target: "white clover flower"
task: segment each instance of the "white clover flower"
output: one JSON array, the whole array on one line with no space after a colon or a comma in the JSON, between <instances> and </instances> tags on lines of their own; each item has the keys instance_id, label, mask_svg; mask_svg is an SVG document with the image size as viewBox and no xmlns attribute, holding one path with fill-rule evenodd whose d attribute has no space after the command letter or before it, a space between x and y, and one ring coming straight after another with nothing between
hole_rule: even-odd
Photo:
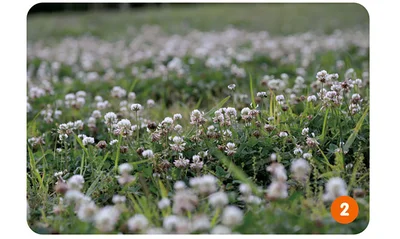
<instances>
[{"instance_id":1,"label":"white clover flower","mask_svg":"<svg viewBox=\"0 0 400 239\"><path fill-rule=\"evenodd\" d=\"M67 184L70 189L76 190L80 191L83 187L83 185L85 181L82 175L73 175L72 177L68 179Z\"/></svg>"},{"instance_id":2,"label":"white clover flower","mask_svg":"<svg viewBox=\"0 0 400 239\"><path fill-rule=\"evenodd\" d=\"M122 98L126 96L126 90L122 88L119 86L114 86L112 90L111 91L111 96L117 98Z\"/></svg>"},{"instance_id":3,"label":"white clover flower","mask_svg":"<svg viewBox=\"0 0 400 239\"><path fill-rule=\"evenodd\" d=\"M115 145L114 144L118 143L118 140L116 139L112 140L108 143L111 145Z\"/></svg>"},{"instance_id":4,"label":"white clover flower","mask_svg":"<svg viewBox=\"0 0 400 239\"><path fill-rule=\"evenodd\" d=\"M133 111L137 111L135 112L142 110L143 106L142 108L142 105L136 103L131 105L131 110Z\"/></svg>"},{"instance_id":5,"label":"white clover flower","mask_svg":"<svg viewBox=\"0 0 400 239\"><path fill-rule=\"evenodd\" d=\"M222 223L227 226L231 227L236 226L242 224L243 218L243 213L238 207L234 206L227 206L224 210L222 216Z\"/></svg>"},{"instance_id":6,"label":"white clover flower","mask_svg":"<svg viewBox=\"0 0 400 239\"><path fill-rule=\"evenodd\" d=\"M243 199L246 203L250 204L254 204L257 205L261 204L262 201L261 198L258 197L253 195L250 195L243 197Z\"/></svg>"},{"instance_id":7,"label":"white clover flower","mask_svg":"<svg viewBox=\"0 0 400 239\"><path fill-rule=\"evenodd\" d=\"M103 102L103 98L102 97L97 95L98 96L94 96L96 97L94 98L96 102Z\"/></svg>"},{"instance_id":8,"label":"white clover flower","mask_svg":"<svg viewBox=\"0 0 400 239\"><path fill-rule=\"evenodd\" d=\"M106 113L105 117L104 115L105 122L107 125L111 125L117 123L117 115L113 112L110 112Z\"/></svg>"},{"instance_id":9,"label":"white clover flower","mask_svg":"<svg viewBox=\"0 0 400 239\"><path fill-rule=\"evenodd\" d=\"M201 125L205 123L206 119L204 117L204 112L200 112L200 111L196 109L191 112L190 120L191 120L190 124L199 125Z\"/></svg>"},{"instance_id":10,"label":"white clover flower","mask_svg":"<svg viewBox=\"0 0 400 239\"><path fill-rule=\"evenodd\" d=\"M288 135L288 133L284 131L283 131L279 133L279 137L287 137Z\"/></svg>"},{"instance_id":11,"label":"white clover flower","mask_svg":"<svg viewBox=\"0 0 400 239\"><path fill-rule=\"evenodd\" d=\"M154 157L153 151L150 149L146 150L145 149L142 153L142 155L145 159L146 158L150 159Z\"/></svg>"},{"instance_id":12,"label":"white clover flower","mask_svg":"<svg viewBox=\"0 0 400 239\"><path fill-rule=\"evenodd\" d=\"M94 144L94 142L95 142L93 137L84 137L82 141L83 145L85 145L85 146L90 144Z\"/></svg>"},{"instance_id":13,"label":"white clover flower","mask_svg":"<svg viewBox=\"0 0 400 239\"><path fill-rule=\"evenodd\" d=\"M124 196L118 195L114 195L112 199L112 202L115 204L121 204L125 203L126 199L126 197Z\"/></svg>"},{"instance_id":14,"label":"white clover flower","mask_svg":"<svg viewBox=\"0 0 400 239\"><path fill-rule=\"evenodd\" d=\"M163 228L169 232L186 233L190 232L189 231L189 223L187 218L180 217L175 215L172 215L165 217L163 221Z\"/></svg>"},{"instance_id":15,"label":"white clover flower","mask_svg":"<svg viewBox=\"0 0 400 239\"><path fill-rule=\"evenodd\" d=\"M82 97L84 97L82 98L86 97L86 92L84 91L77 91L79 92L75 92L77 93L75 94L77 98Z\"/></svg>"},{"instance_id":16,"label":"white clover flower","mask_svg":"<svg viewBox=\"0 0 400 239\"><path fill-rule=\"evenodd\" d=\"M94 219L95 227L102 232L109 232L113 231L115 226L118 221L120 215L120 211L116 208L113 206L104 206L106 207L100 209L96 214Z\"/></svg>"},{"instance_id":17,"label":"white clover flower","mask_svg":"<svg viewBox=\"0 0 400 239\"><path fill-rule=\"evenodd\" d=\"M92 222L98 210L98 209L94 202L92 201L88 203L82 203L79 207L78 212L77 210L77 215L80 220L86 222Z\"/></svg>"},{"instance_id":18,"label":"white clover flower","mask_svg":"<svg viewBox=\"0 0 400 239\"><path fill-rule=\"evenodd\" d=\"M304 153L303 156L304 159L308 159L312 158L312 154L310 153Z\"/></svg>"},{"instance_id":19,"label":"white clover flower","mask_svg":"<svg viewBox=\"0 0 400 239\"><path fill-rule=\"evenodd\" d=\"M308 162L304 159L300 159L294 160L291 165L291 168L290 168L294 178L299 181L303 181L306 180L311 170L311 168Z\"/></svg>"},{"instance_id":20,"label":"white clover flower","mask_svg":"<svg viewBox=\"0 0 400 239\"><path fill-rule=\"evenodd\" d=\"M267 190L267 194L270 199L282 199L287 198L288 194L287 189L287 185L285 182L279 181L274 181L268 186Z\"/></svg>"},{"instance_id":21,"label":"white clover flower","mask_svg":"<svg viewBox=\"0 0 400 239\"><path fill-rule=\"evenodd\" d=\"M267 171L271 173L273 177L274 180L283 181L283 182L287 180L287 178L286 171L284 167L281 163L277 163L275 162L273 163L267 167Z\"/></svg>"},{"instance_id":22,"label":"white clover flower","mask_svg":"<svg viewBox=\"0 0 400 239\"><path fill-rule=\"evenodd\" d=\"M354 81L354 84L358 86L359 87L363 86L362 85L362 80L358 78Z\"/></svg>"},{"instance_id":23,"label":"white clover flower","mask_svg":"<svg viewBox=\"0 0 400 239\"><path fill-rule=\"evenodd\" d=\"M183 139L183 138L178 136L174 136L172 140L173 140L174 144L170 144L172 150L179 152L181 152L185 149L184 147L186 144Z\"/></svg>"},{"instance_id":24,"label":"white clover flower","mask_svg":"<svg viewBox=\"0 0 400 239\"><path fill-rule=\"evenodd\" d=\"M173 123L173 119L171 117L168 117L164 118L164 120L160 123L163 124L172 124Z\"/></svg>"},{"instance_id":25,"label":"white clover flower","mask_svg":"<svg viewBox=\"0 0 400 239\"><path fill-rule=\"evenodd\" d=\"M295 155L299 155L303 154L303 152L301 148L300 147L296 147L293 152Z\"/></svg>"},{"instance_id":26,"label":"white clover flower","mask_svg":"<svg viewBox=\"0 0 400 239\"><path fill-rule=\"evenodd\" d=\"M182 133L183 132L182 127L182 126L178 124L178 126L177 124L174 128L174 132L175 131L178 133Z\"/></svg>"},{"instance_id":27,"label":"white clover flower","mask_svg":"<svg viewBox=\"0 0 400 239\"><path fill-rule=\"evenodd\" d=\"M152 99L148 99L146 103L147 103L147 106L152 107L155 105L155 101Z\"/></svg>"},{"instance_id":28,"label":"white clover flower","mask_svg":"<svg viewBox=\"0 0 400 239\"><path fill-rule=\"evenodd\" d=\"M128 97L130 100L135 100L136 98L136 94L133 92L129 92Z\"/></svg>"},{"instance_id":29,"label":"white clover flower","mask_svg":"<svg viewBox=\"0 0 400 239\"><path fill-rule=\"evenodd\" d=\"M217 189L217 178L212 175L204 175L200 177L191 178L189 181L190 186L195 189L198 193L203 194L209 194L215 192Z\"/></svg>"},{"instance_id":30,"label":"white clover flower","mask_svg":"<svg viewBox=\"0 0 400 239\"><path fill-rule=\"evenodd\" d=\"M244 115L249 115L251 110L249 109L251 108L246 107L242 109L241 112L242 118L243 116Z\"/></svg>"},{"instance_id":31,"label":"white clover flower","mask_svg":"<svg viewBox=\"0 0 400 239\"><path fill-rule=\"evenodd\" d=\"M133 232L143 231L144 230L148 227L149 223L147 219L144 215L140 214L136 214L136 215L130 218L127 222L128 229Z\"/></svg>"},{"instance_id":32,"label":"white clover flower","mask_svg":"<svg viewBox=\"0 0 400 239\"><path fill-rule=\"evenodd\" d=\"M267 97L267 93L265 92L257 92L257 97Z\"/></svg>"},{"instance_id":33,"label":"white clover flower","mask_svg":"<svg viewBox=\"0 0 400 239\"><path fill-rule=\"evenodd\" d=\"M127 119L124 119L120 120L117 124L117 125L119 128L130 129L131 127L131 122Z\"/></svg>"},{"instance_id":34,"label":"white clover flower","mask_svg":"<svg viewBox=\"0 0 400 239\"><path fill-rule=\"evenodd\" d=\"M192 190L187 189L183 189L176 192L173 198L174 203L173 205L173 209L172 209L175 214L181 215L185 213L193 211L196 207L198 203L198 198L196 194L194 194Z\"/></svg>"},{"instance_id":35,"label":"white clover flower","mask_svg":"<svg viewBox=\"0 0 400 239\"><path fill-rule=\"evenodd\" d=\"M90 128L96 127L96 118L92 117L89 117L88 122L88 127L92 127Z\"/></svg>"},{"instance_id":36,"label":"white clover flower","mask_svg":"<svg viewBox=\"0 0 400 239\"><path fill-rule=\"evenodd\" d=\"M200 156L198 155L194 155L192 158L193 162L194 163L190 164L190 168L195 169L199 169L203 168L203 163L200 159Z\"/></svg>"},{"instance_id":37,"label":"white clover flower","mask_svg":"<svg viewBox=\"0 0 400 239\"><path fill-rule=\"evenodd\" d=\"M131 165L128 163L124 163L120 165L119 165L118 169L120 174L122 175L127 174L129 174L133 169L132 165Z\"/></svg>"},{"instance_id":38,"label":"white clover flower","mask_svg":"<svg viewBox=\"0 0 400 239\"><path fill-rule=\"evenodd\" d=\"M323 200L326 201L332 201L336 199L337 197L347 195L347 191L346 187L347 187L345 182L342 178L336 177L329 179L327 183L325 184L325 188L326 192L323 196Z\"/></svg>"},{"instance_id":39,"label":"white clover flower","mask_svg":"<svg viewBox=\"0 0 400 239\"><path fill-rule=\"evenodd\" d=\"M241 185L240 183L239 189L240 193L246 196L250 195L252 192L252 191L251 187L247 184L242 183Z\"/></svg>"},{"instance_id":40,"label":"white clover flower","mask_svg":"<svg viewBox=\"0 0 400 239\"><path fill-rule=\"evenodd\" d=\"M229 85L228 86L229 91L230 90L234 90L236 86L235 84L231 84Z\"/></svg>"},{"instance_id":41,"label":"white clover flower","mask_svg":"<svg viewBox=\"0 0 400 239\"><path fill-rule=\"evenodd\" d=\"M54 114L54 118L58 119L60 115L61 116L62 115L62 111L58 110L55 110Z\"/></svg>"},{"instance_id":42,"label":"white clover flower","mask_svg":"<svg viewBox=\"0 0 400 239\"><path fill-rule=\"evenodd\" d=\"M164 218L163 223L163 227L168 231L174 231L175 229L178 225L180 221L180 219L179 217L175 215L171 215Z\"/></svg>"},{"instance_id":43,"label":"white clover flower","mask_svg":"<svg viewBox=\"0 0 400 239\"><path fill-rule=\"evenodd\" d=\"M66 101L70 101L75 100L75 95L76 94L70 93L65 95L65 99Z\"/></svg>"},{"instance_id":44,"label":"white clover flower","mask_svg":"<svg viewBox=\"0 0 400 239\"><path fill-rule=\"evenodd\" d=\"M170 206L171 203L169 199L167 198L162 198L158 203L158 205L157 203L159 209L161 209L161 210L166 208Z\"/></svg>"},{"instance_id":45,"label":"white clover flower","mask_svg":"<svg viewBox=\"0 0 400 239\"><path fill-rule=\"evenodd\" d=\"M206 215L202 214L204 215L199 215L194 217L191 224L191 230L192 232L196 232L208 230L210 229L211 225L209 218L208 219L207 215Z\"/></svg>"},{"instance_id":46,"label":"white clover flower","mask_svg":"<svg viewBox=\"0 0 400 239\"><path fill-rule=\"evenodd\" d=\"M217 192L210 195L209 198L209 203L214 207L219 207L221 208L228 204L228 197L226 193L221 191L222 192Z\"/></svg>"},{"instance_id":47,"label":"white clover flower","mask_svg":"<svg viewBox=\"0 0 400 239\"><path fill-rule=\"evenodd\" d=\"M185 183L182 181L178 181L174 184L174 188L177 192L178 191L185 189L186 187Z\"/></svg>"},{"instance_id":48,"label":"white clover flower","mask_svg":"<svg viewBox=\"0 0 400 239\"><path fill-rule=\"evenodd\" d=\"M173 116L173 120L178 120L182 119L182 115L178 113L179 114L174 114Z\"/></svg>"},{"instance_id":49,"label":"white clover flower","mask_svg":"<svg viewBox=\"0 0 400 239\"><path fill-rule=\"evenodd\" d=\"M229 155L231 155L235 154L237 149L235 144L231 142L228 142L225 148L225 152Z\"/></svg>"},{"instance_id":50,"label":"white clover flower","mask_svg":"<svg viewBox=\"0 0 400 239\"><path fill-rule=\"evenodd\" d=\"M182 154L180 152L179 157L178 159L174 161L174 165L178 168L184 168L188 167L190 161L188 159L184 158Z\"/></svg>"},{"instance_id":51,"label":"white clover flower","mask_svg":"<svg viewBox=\"0 0 400 239\"><path fill-rule=\"evenodd\" d=\"M283 103L285 99L286 98L282 95L277 95L276 98L276 102L277 100L279 104L283 104Z\"/></svg>"},{"instance_id":52,"label":"white clover flower","mask_svg":"<svg viewBox=\"0 0 400 239\"><path fill-rule=\"evenodd\" d=\"M72 203L79 204L82 199L84 198L84 194L78 190L68 189L64 196L65 202L69 205L74 204Z\"/></svg>"},{"instance_id":53,"label":"white clover flower","mask_svg":"<svg viewBox=\"0 0 400 239\"><path fill-rule=\"evenodd\" d=\"M324 83L325 82L328 75L327 71L323 70L321 71L319 71L316 75L316 79Z\"/></svg>"}]
</instances>

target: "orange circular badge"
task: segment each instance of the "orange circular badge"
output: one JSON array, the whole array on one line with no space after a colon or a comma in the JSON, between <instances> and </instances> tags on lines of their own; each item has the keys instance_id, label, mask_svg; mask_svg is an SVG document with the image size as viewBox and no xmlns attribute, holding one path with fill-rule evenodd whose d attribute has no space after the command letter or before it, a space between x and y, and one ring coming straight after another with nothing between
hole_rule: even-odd
<instances>
[{"instance_id":1,"label":"orange circular badge","mask_svg":"<svg viewBox=\"0 0 400 239\"><path fill-rule=\"evenodd\" d=\"M334 219L339 223L344 224L348 224L354 221L357 217L359 212L359 208L357 202L352 197L346 196L340 196L333 201L331 205L331 214Z\"/></svg>"}]
</instances>

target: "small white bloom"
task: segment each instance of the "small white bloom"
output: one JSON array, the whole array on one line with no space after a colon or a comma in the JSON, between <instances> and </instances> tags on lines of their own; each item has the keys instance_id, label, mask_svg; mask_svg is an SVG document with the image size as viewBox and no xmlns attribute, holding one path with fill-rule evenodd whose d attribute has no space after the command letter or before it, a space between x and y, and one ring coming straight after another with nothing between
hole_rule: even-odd
<instances>
[{"instance_id":1,"label":"small white bloom","mask_svg":"<svg viewBox=\"0 0 400 239\"><path fill-rule=\"evenodd\" d=\"M140 214L136 214L136 215L130 218L127 223L128 229L133 232L135 232L142 231L146 229L149 223L147 219L144 215Z\"/></svg>"},{"instance_id":2,"label":"small white bloom","mask_svg":"<svg viewBox=\"0 0 400 239\"><path fill-rule=\"evenodd\" d=\"M221 208L228 204L228 197L226 193L224 192L218 192L211 194L209 197L209 203L214 207L221 207Z\"/></svg>"},{"instance_id":3,"label":"small white bloom","mask_svg":"<svg viewBox=\"0 0 400 239\"><path fill-rule=\"evenodd\" d=\"M224 210L222 216L222 223L227 226L231 227L236 226L242 224L243 218L243 213L238 207L234 206L227 206Z\"/></svg>"},{"instance_id":4,"label":"small white bloom","mask_svg":"<svg viewBox=\"0 0 400 239\"><path fill-rule=\"evenodd\" d=\"M113 139L115 140L111 140L109 144L112 145L116 144L118 141L117 139Z\"/></svg>"},{"instance_id":5,"label":"small white bloom","mask_svg":"<svg viewBox=\"0 0 400 239\"><path fill-rule=\"evenodd\" d=\"M257 97L267 97L267 93L265 92L257 92Z\"/></svg>"},{"instance_id":6,"label":"small white bloom","mask_svg":"<svg viewBox=\"0 0 400 239\"><path fill-rule=\"evenodd\" d=\"M326 192L323 196L323 200L326 201L332 201L336 199L337 197L347 195L347 191L346 187L347 187L345 182L342 178L336 177L329 179L329 181L325 184L325 188Z\"/></svg>"},{"instance_id":7,"label":"small white bloom","mask_svg":"<svg viewBox=\"0 0 400 239\"><path fill-rule=\"evenodd\" d=\"M119 165L118 169L120 174L122 175L127 174L129 174L133 169L132 165L131 165L128 163L124 163L120 165Z\"/></svg>"},{"instance_id":8,"label":"small white bloom","mask_svg":"<svg viewBox=\"0 0 400 239\"><path fill-rule=\"evenodd\" d=\"M174 184L174 188L177 192L178 191L185 189L186 187L185 183L182 181L178 181Z\"/></svg>"},{"instance_id":9,"label":"small white bloom","mask_svg":"<svg viewBox=\"0 0 400 239\"><path fill-rule=\"evenodd\" d=\"M288 195L287 189L287 185L285 182L279 181L273 181L269 186L267 189L267 194L269 198L274 199L283 199L287 197Z\"/></svg>"},{"instance_id":10,"label":"small white bloom","mask_svg":"<svg viewBox=\"0 0 400 239\"><path fill-rule=\"evenodd\" d=\"M152 107L155 105L155 101L151 99L148 99L147 102L147 106Z\"/></svg>"},{"instance_id":11,"label":"small white bloom","mask_svg":"<svg viewBox=\"0 0 400 239\"><path fill-rule=\"evenodd\" d=\"M204 231L210 229L211 226L209 218L205 215L194 216L191 226L191 231L194 232Z\"/></svg>"},{"instance_id":12,"label":"small white bloom","mask_svg":"<svg viewBox=\"0 0 400 239\"><path fill-rule=\"evenodd\" d=\"M92 137L84 137L82 141L83 145L94 144L94 138Z\"/></svg>"},{"instance_id":13,"label":"small white bloom","mask_svg":"<svg viewBox=\"0 0 400 239\"><path fill-rule=\"evenodd\" d=\"M308 159L309 159L313 156L312 155L311 153L304 153L303 156L303 158Z\"/></svg>"},{"instance_id":14,"label":"small white bloom","mask_svg":"<svg viewBox=\"0 0 400 239\"><path fill-rule=\"evenodd\" d=\"M161 209L161 210L166 208L170 206L171 203L169 199L167 198L162 198L158 203L158 205L157 203L159 209Z\"/></svg>"},{"instance_id":15,"label":"small white bloom","mask_svg":"<svg viewBox=\"0 0 400 239\"><path fill-rule=\"evenodd\" d=\"M145 159L146 158L150 159L154 157L153 151L149 149L148 150L144 150L142 153L142 155Z\"/></svg>"},{"instance_id":16,"label":"small white bloom","mask_svg":"<svg viewBox=\"0 0 400 239\"><path fill-rule=\"evenodd\" d=\"M293 152L295 155L301 155L303 152L301 148L300 147L296 147Z\"/></svg>"},{"instance_id":17,"label":"small white bloom","mask_svg":"<svg viewBox=\"0 0 400 239\"><path fill-rule=\"evenodd\" d=\"M139 104L136 103L131 105L131 110L134 111L138 111L142 110L142 106Z\"/></svg>"},{"instance_id":18,"label":"small white bloom","mask_svg":"<svg viewBox=\"0 0 400 239\"><path fill-rule=\"evenodd\" d=\"M113 230L118 220L120 215L120 211L116 208L113 206L106 206L98 211L98 213L96 214L94 219L96 228L102 232L109 232Z\"/></svg>"},{"instance_id":19,"label":"small white bloom","mask_svg":"<svg viewBox=\"0 0 400 239\"><path fill-rule=\"evenodd\" d=\"M182 115L178 113L179 114L174 114L173 116L173 120L178 120L182 119Z\"/></svg>"},{"instance_id":20,"label":"small white bloom","mask_svg":"<svg viewBox=\"0 0 400 239\"><path fill-rule=\"evenodd\" d=\"M283 101L285 100L285 97L282 95L277 95L276 98L276 102L277 100L280 104L284 102Z\"/></svg>"},{"instance_id":21,"label":"small white bloom","mask_svg":"<svg viewBox=\"0 0 400 239\"><path fill-rule=\"evenodd\" d=\"M77 210L77 215L80 220L85 222L89 222L93 221L98 209L94 202L92 201L88 203L82 203L79 207L78 212Z\"/></svg>"},{"instance_id":22,"label":"small white bloom","mask_svg":"<svg viewBox=\"0 0 400 239\"><path fill-rule=\"evenodd\" d=\"M309 128L307 127L302 129L302 133L300 134L304 135L308 135L309 131Z\"/></svg>"},{"instance_id":23,"label":"small white bloom","mask_svg":"<svg viewBox=\"0 0 400 239\"><path fill-rule=\"evenodd\" d=\"M252 191L250 186L247 184L242 184L244 183L240 184L239 189L240 193L241 193L246 196L250 195Z\"/></svg>"},{"instance_id":24,"label":"small white bloom","mask_svg":"<svg viewBox=\"0 0 400 239\"><path fill-rule=\"evenodd\" d=\"M299 181L303 181L306 180L311 170L311 168L308 162L304 159L300 159L302 158L295 160L294 160L291 165L291 172L293 173L293 177L297 180Z\"/></svg>"},{"instance_id":25,"label":"small white bloom","mask_svg":"<svg viewBox=\"0 0 400 239\"><path fill-rule=\"evenodd\" d=\"M124 196L118 195L114 195L112 199L112 202L115 204L121 204L125 203L126 199L126 197Z\"/></svg>"},{"instance_id":26,"label":"small white bloom","mask_svg":"<svg viewBox=\"0 0 400 239\"><path fill-rule=\"evenodd\" d=\"M236 86L235 84L231 84L229 85L228 86L229 91L230 90L234 90Z\"/></svg>"},{"instance_id":27,"label":"small white bloom","mask_svg":"<svg viewBox=\"0 0 400 239\"><path fill-rule=\"evenodd\" d=\"M314 95L310 95L312 96L308 96L307 99L308 102L315 102L317 99L318 98Z\"/></svg>"},{"instance_id":28,"label":"small white bloom","mask_svg":"<svg viewBox=\"0 0 400 239\"><path fill-rule=\"evenodd\" d=\"M228 142L226 146L225 152L229 155L231 155L235 154L237 149L235 144L231 142Z\"/></svg>"},{"instance_id":29,"label":"small white bloom","mask_svg":"<svg viewBox=\"0 0 400 239\"><path fill-rule=\"evenodd\" d=\"M128 97L130 100L135 100L136 98L136 94L133 92L129 92Z\"/></svg>"},{"instance_id":30,"label":"small white bloom","mask_svg":"<svg viewBox=\"0 0 400 239\"><path fill-rule=\"evenodd\" d=\"M279 137L287 137L288 135L288 133L283 131L279 133Z\"/></svg>"},{"instance_id":31,"label":"small white bloom","mask_svg":"<svg viewBox=\"0 0 400 239\"><path fill-rule=\"evenodd\" d=\"M85 181L82 175L73 175L72 177L68 179L67 184L70 189L76 190L80 191L83 187L83 185Z\"/></svg>"}]
</instances>

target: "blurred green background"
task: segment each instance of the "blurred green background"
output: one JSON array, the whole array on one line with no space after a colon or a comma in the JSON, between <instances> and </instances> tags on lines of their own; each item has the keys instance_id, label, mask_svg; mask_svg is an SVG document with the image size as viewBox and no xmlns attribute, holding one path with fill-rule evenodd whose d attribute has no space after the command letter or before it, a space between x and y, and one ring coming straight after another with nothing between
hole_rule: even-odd
<instances>
[{"instance_id":1,"label":"blurred green background","mask_svg":"<svg viewBox=\"0 0 400 239\"><path fill-rule=\"evenodd\" d=\"M360 29L368 32L369 24L369 15L365 8L358 4L347 3L341 4L309 4L287 4L268 3L262 4L238 4L205 3L201 4L176 4L146 5L139 8L125 8L119 9L91 8L87 11L68 11L48 13L29 13L27 18L28 34L28 41L45 40L58 40L67 36L91 35L107 40L119 40L131 34L133 29L139 29L144 25L160 25L166 33L183 34L193 29L203 31L222 30L231 25L237 28L249 31L267 31L273 35L285 35L308 31L331 34L335 29L345 30L350 29Z\"/></svg>"}]
</instances>

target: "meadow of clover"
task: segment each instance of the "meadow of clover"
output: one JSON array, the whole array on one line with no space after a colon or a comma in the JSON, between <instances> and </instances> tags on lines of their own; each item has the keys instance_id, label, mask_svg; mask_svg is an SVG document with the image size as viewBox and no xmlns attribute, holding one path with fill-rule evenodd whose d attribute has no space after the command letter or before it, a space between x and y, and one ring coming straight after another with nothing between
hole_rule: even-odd
<instances>
[{"instance_id":1,"label":"meadow of clover","mask_svg":"<svg viewBox=\"0 0 400 239\"><path fill-rule=\"evenodd\" d=\"M322 234L329 233L352 234L361 232L368 226L369 216L369 22L367 12L358 4L201 4L197 6L175 6L127 11L76 13L28 16L27 33L27 178L27 221L30 228L37 233L76 234L177 234ZM353 223L341 225L330 216L330 203L340 195L349 195L356 199L359 206L359 215Z\"/></svg>"}]
</instances>

